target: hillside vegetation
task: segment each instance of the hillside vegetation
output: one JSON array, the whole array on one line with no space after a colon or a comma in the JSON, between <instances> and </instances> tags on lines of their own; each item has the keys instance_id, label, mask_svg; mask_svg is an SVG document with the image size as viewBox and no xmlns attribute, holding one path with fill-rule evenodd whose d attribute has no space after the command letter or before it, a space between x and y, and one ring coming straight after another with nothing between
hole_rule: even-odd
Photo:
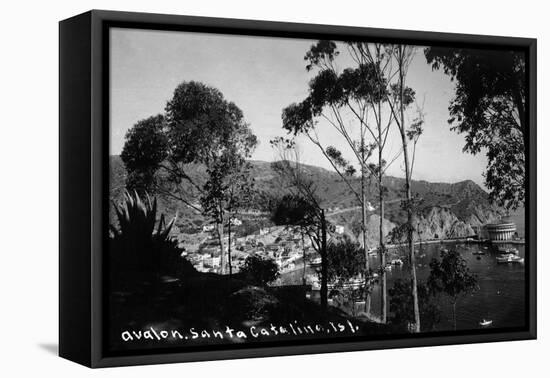
<instances>
[{"instance_id":1,"label":"hillside vegetation","mask_svg":"<svg viewBox=\"0 0 550 378\"><path fill-rule=\"evenodd\" d=\"M417 222L422 239L469 236L475 227L497 219L502 214L501 210L490 204L488 194L478 185L470 180L453 183L435 183L424 181L412 181L412 188L419 210ZM303 164L304 171L315 184L316 191L332 222L344 225L352 234L361 218L357 200L350 189L337 174L323 168ZM261 161L251 161L252 168L251 173L255 180L255 190L258 194L249 209L263 212L268 211L268 199L283 195L286 190L269 162ZM395 225L403 224L406 214L401 208L401 202L404 179L388 176L383 179L387 190L386 199L386 219L385 228L388 233ZM207 220L196 212L169 198L159 197L159 211L170 216L178 214L177 227L190 233L201 228ZM126 171L123 163L119 156L110 156L110 199L115 202L119 201L125 187ZM376 182L371 182L369 188L371 203L375 209L371 213L369 222L374 227L368 233L373 242L378 239L376 227L379 218L377 214L377 195ZM204 175L204 168L199 165L190 170L190 176L199 183ZM253 216L247 215L246 219L252 218L258 228L261 222L269 223L266 213ZM354 179L351 184L359 191L360 179Z\"/></svg>"}]
</instances>

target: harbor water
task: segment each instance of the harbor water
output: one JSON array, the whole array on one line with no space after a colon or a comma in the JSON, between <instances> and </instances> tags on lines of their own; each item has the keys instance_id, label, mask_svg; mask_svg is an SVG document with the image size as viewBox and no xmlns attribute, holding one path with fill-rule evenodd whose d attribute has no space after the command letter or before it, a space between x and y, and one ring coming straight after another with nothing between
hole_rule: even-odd
<instances>
[{"instance_id":1,"label":"harbor water","mask_svg":"<svg viewBox=\"0 0 550 378\"><path fill-rule=\"evenodd\" d=\"M417 278L419 283L425 283L429 277L430 271L429 263L434 258L440 259L441 249L456 249L466 261L471 272L476 275L479 287L475 293L460 297L456 305L456 312L457 330L467 330L487 328L500 328L521 327L525 325L526 308L525 263L498 263L496 258L500 253L497 248L515 248L519 250L519 256L525 257L525 248L523 244L507 244L489 245L477 243L469 243L443 242L441 243L415 245L416 255ZM410 280L410 267L406 259L407 251L401 248L388 251L387 261L399 258L405 262L401 265L394 265L387 273L387 287L389 292L397 279ZM454 330L452 311L452 305L446 296L442 295L436 300L441 312L441 321L435 325L434 331L445 331ZM371 298L370 314L375 318L380 316L381 309L380 300L380 284L374 286ZM301 284L302 280L302 269L297 269L292 272L283 274L280 283L284 285ZM372 255L369 259L370 264L373 269L377 269L379 265L378 256ZM492 325L483 327L479 324L483 320L492 320ZM307 274L315 274L315 268L307 267ZM482 255L473 254L481 251L486 254ZM388 292L388 315L390 297Z\"/></svg>"},{"instance_id":2,"label":"harbor water","mask_svg":"<svg viewBox=\"0 0 550 378\"><path fill-rule=\"evenodd\" d=\"M461 297L456 304L456 310L457 330L485 328L478 323L483 320L492 320L490 327L504 328L513 327L521 327L525 325L526 306L525 297L525 263L497 263L496 257L500 254L497 248L518 248L520 257L525 257L525 249L523 245L513 245L503 244L486 246L481 244L467 243L420 244L416 248L417 279L419 283L425 283L429 277L430 271L429 263L434 258L440 258L441 248L456 249L466 261L471 272L477 276L479 288L475 293ZM434 331L454 330L452 319L452 306L447 298L443 295L437 302L442 311L441 321L436 325ZM406 263L398 266L392 266L392 270L387 272L387 288L391 288L397 279L410 279L410 266ZM371 302L371 312L375 315L380 313L380 286L374 286ZM373 255L371 265L378 266L377 259ZM485 255L475 255L479 251L483 251Z\"/></svg>"}]
</instances>

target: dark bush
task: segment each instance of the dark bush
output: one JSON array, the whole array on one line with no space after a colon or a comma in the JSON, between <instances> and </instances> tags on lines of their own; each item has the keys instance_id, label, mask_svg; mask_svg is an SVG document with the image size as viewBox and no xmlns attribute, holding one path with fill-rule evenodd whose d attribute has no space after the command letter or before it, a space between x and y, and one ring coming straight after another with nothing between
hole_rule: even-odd
<instances>
[{"instance_id":1,"label":"dark bush","mask_svg":"<svg viewBox=\"0 0 550 378\"><path fill-rule=\"evenodd\" d=\"M274 281L279 275L279 269L277 264L271 259L265 259L257 255L251 255L247 257L241 270L243 277L249 282L258 286L266 286L270 282Z\"/></svg>"}]
</instances>

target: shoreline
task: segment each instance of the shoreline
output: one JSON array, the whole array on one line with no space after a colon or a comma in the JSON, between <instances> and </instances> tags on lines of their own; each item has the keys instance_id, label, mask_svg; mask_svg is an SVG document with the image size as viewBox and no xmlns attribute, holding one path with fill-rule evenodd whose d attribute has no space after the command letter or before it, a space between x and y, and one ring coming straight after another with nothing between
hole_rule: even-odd
<instances>
[{"instance_id":1,"label":"shoreline","mask_svg":"<svg viewBox=\"0 0 550 378\"><path fill-rule=\"evenodd\" d=\"M435 240L415 241L414 244L415 246L425 244L439 244L454 243L477 244L493 245L504 244L510 244L523 245L526 243L525 239L513 240L500 241L482 240L470 239L458 238L453 239L439 239ZM402 243L398 244L387 244L386 247L388 249L395 249L401 247L406 247L408 243ZM378 248L373 248L369 253L369 254L375 251L378 252Z\"/></svg>"}]
</instances>

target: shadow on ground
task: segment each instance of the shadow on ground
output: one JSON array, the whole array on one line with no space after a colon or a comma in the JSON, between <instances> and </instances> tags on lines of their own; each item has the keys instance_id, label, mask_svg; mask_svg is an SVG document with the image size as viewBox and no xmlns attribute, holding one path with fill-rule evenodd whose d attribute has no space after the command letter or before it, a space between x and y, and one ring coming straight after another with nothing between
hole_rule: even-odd
<instances>
[{"instance_id":1,"label":"shadow on ground","mask_svg":"<svg viewBox=\"0 0 550 378\"><path fill-rule=\"evenodd\" d=\"M58 344L56 343L41 343L37 346L41 349L51 354L58 355Z\"/></svg>"}]
</instances>

